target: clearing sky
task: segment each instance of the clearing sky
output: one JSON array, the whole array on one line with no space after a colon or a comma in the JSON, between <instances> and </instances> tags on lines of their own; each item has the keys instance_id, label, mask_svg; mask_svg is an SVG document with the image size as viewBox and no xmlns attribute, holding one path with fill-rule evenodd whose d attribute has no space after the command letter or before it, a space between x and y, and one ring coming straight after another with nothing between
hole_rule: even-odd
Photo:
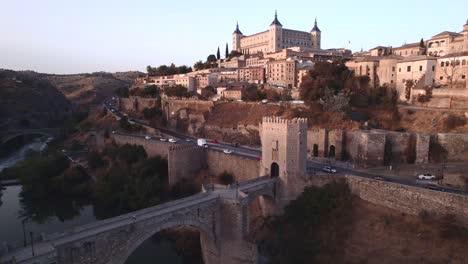
<instances>
[{"instance_id":1,"label":"clearing sky","mask_svg":"<svg viewBox=\"0 0 468 264\"><path fill-rule=\"evenodd\" d=\"M359 1L214 1L172 1L136 0L132 1L108 0L93 1L89 0L0 0L0 68L19 70L31 70L48 73L75 73L101 71L109 72L135 70L145 71L147 65L156 66L169 63L192 65L199 60L205 60L209 54L215 54L218 46L224 56L225 44L232 46L232 33L238 20L241 31L246 35L266 30L273 19L275 10L283 27L310 32L316 17L322 33L322 48L347 48L353 51L366 50L379 45L396 47L406 43L418 42L422 38L427 39L445 30L460 32L468 17L468 1L456 0L442 4L438 2L417 0L384 2L371 0Z\"/></svg>"}]
</instances>

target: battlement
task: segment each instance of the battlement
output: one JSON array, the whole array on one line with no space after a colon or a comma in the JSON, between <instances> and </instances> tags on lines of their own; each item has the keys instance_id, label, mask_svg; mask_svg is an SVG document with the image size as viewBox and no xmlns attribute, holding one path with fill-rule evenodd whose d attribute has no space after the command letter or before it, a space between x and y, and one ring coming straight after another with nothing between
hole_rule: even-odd
<instances>
[{"instance_id":1,"label":"battlement","mask_svg":"<svg viewBox=\"0 0 468 264\"><path fill-rule=\"evenodd\" d=\"M181 145L174 145L169 147L169 151L188 150L198 149L202 149L201 147L192 145L183 145L179 144Z\"/></svg>"},{"instance_id":2,"label":"battlement","mask_svg":"<svg viewBox=\"0 0 468 264\"><path fill-rule=\"evenodd\" d=\"M262 122L263 124L267 123L280 124L307 124L308 121L307 118L299 118L287 119L277 116L270 116L268 117L264 117L262 118Z\"/></svg>"}]
</instances>

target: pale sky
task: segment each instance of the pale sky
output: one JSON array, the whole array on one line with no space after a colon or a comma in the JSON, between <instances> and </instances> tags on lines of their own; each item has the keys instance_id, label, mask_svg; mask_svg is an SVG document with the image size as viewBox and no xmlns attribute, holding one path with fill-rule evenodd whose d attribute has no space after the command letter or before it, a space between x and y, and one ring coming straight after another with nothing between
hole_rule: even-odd
<instances>
[{"instance_id":1,"label":"pale sky","mask_svg":"<svg viewBox=\"0 0 468 264\"><path fill-rule=\"evenodd\" d=\"M219 45L223 57L226 42L231 50L232 33L238 20L242 32L247 35L266 30L273 19L275 9L284 28L308 31L312 29L315 17L322 32L322 48L348 48L354 51L364 50L380 45L396 46L425 39L445 30L459 32L468 18L468 0L438 1L427 0L361 1L315 1L311 0L265 1L245 0L229 1L200 0L196 1L176 0L171 1L147 0L0 0L0 68L19 70L31 70L48 73L73 73L103 71L109 72L135 70L145 71L147 65L155 66L170 63L191 65L198 60L205 60L209 54L215 54Z\"/></svg>"}]
</instances>

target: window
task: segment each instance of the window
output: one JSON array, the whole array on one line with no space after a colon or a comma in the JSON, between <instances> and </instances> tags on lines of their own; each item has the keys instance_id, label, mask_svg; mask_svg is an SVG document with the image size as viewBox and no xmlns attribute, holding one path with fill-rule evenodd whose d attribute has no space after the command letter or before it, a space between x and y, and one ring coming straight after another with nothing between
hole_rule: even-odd
<instances>
[{"instance_id":1,"label":"window","mask_svg":"<svg viewBox=\"0 0 468 264\"><path fill-rule=\"evenodd\" d=\"M433 64L432 68L432 71L435 71L435 66Z\"/></svg>"},{"instance_id":2,"label":"window","mask_svg":"<svg viewBox=\"0 0 468 264\"><path fill-rule=\"evenodd\" d=\"M466 75L462 75L461 78L461 79L465 79L466 77Z\"/></svg>"},{"instance_id":3,"label":"window","mask_svg":"<svg viewBox=\"0 0 468 264\"><path fill-rule=\"evenodd\" d=\"M443 80L443 76L440 76L440 80Z\"/></svg>"},{"instance_id":4,"label":"window","mask_svg":"<svg viewBox=\"0 0 468 264\"><path fill-rule=\"evenodd\" d=\"M407 72L410 72L411 70L411 66L407 66Z\"/></svg>"},{"instance_id":5,"label":"window","mask_svg":"<svg viewBox=\"0 0 468 264\"><path fill-rule=\"evenodd\" d=\"M399 68L399 72L401 72L401 68Z\"/></svg>"},{"instance_id":6,"label":"window","mask_svg":"<svg viewBox=\"0 0 468 264\"><path fill-rule=\"evenodd\" d=\"M462 60L462 64L463 66L466 65L466 60L464 60L466 59Z\"/></svg>"},{"instance_id":7,"label":"window","mask_svg":"<svg viewBox=\"0 0 468 264\"><path fill-rule=\"evenodd\" d=\"M421 64L419 67L419 71L422 71L423 70L423 66Z\"/></svg>"},{"instance_id":8,"label":"window","mask_svg":"<svg viewBox=\"0 0 468 264\"><path fill-rule=\"evenodd\" d=\"M392 72L395 72L395 67L392 67Z\"/></svg>"},{"instance_id":9,"label":"window","mask_svg":"<svg viewBox=\"0 0 468 264\"><path fill-rule=\"evenodd\" d=\"M391 80L391 84L393 84L393 80Z\"/></svg>"}]
</instances>

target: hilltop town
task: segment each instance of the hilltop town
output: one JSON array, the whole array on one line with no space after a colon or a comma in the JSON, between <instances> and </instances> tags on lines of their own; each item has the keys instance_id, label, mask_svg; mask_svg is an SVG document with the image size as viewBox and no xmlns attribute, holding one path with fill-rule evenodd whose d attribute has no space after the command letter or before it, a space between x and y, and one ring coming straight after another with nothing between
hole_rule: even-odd
<instances>
[{"instance_id":1,"label":"hilltop town","mask_svg":"<svg viewBox=\"0 0 468 264\"><path fill-rule=\"evenodd\" d=\"M96 218L86 225L34 237L33 231L20 247L7 240L0 250L0 263L139 263L136 257L143 244L168 239L186 263L409 263L468 263L468 253L464 247L468 240L468 84L468 20L458 32L446 31L401 47L379 46L360 53L341 48L323 48L321 31L317 19L311 23L310 31L286 29L277 12L265 31L244 35L240 22L235 25L230 46L226 44L222 57L220 47L204 61L195 62L193 66L173 65L148 66L146 73L134 72L110 74L45 75L28 72L0 71L0 83L8 105L23 109L24 105L13 102L29 89L39 98L53 96L61 101L46 111L42 103L31 104L28 96L27 110L0 115L0 123L9 125L0 133L1 145L11 150L39 135L47 138L48 149L25 155L24 160L0 172L0 182L22 185L23 213L28 221L79 217L84 206L91 206ZM73 212L62 213L55 209L55 200L70 201ZM38 217L40 202L48 204L45 216ZM41 108L41 115L29 113Z\"/></svg>"}]
</instances>

